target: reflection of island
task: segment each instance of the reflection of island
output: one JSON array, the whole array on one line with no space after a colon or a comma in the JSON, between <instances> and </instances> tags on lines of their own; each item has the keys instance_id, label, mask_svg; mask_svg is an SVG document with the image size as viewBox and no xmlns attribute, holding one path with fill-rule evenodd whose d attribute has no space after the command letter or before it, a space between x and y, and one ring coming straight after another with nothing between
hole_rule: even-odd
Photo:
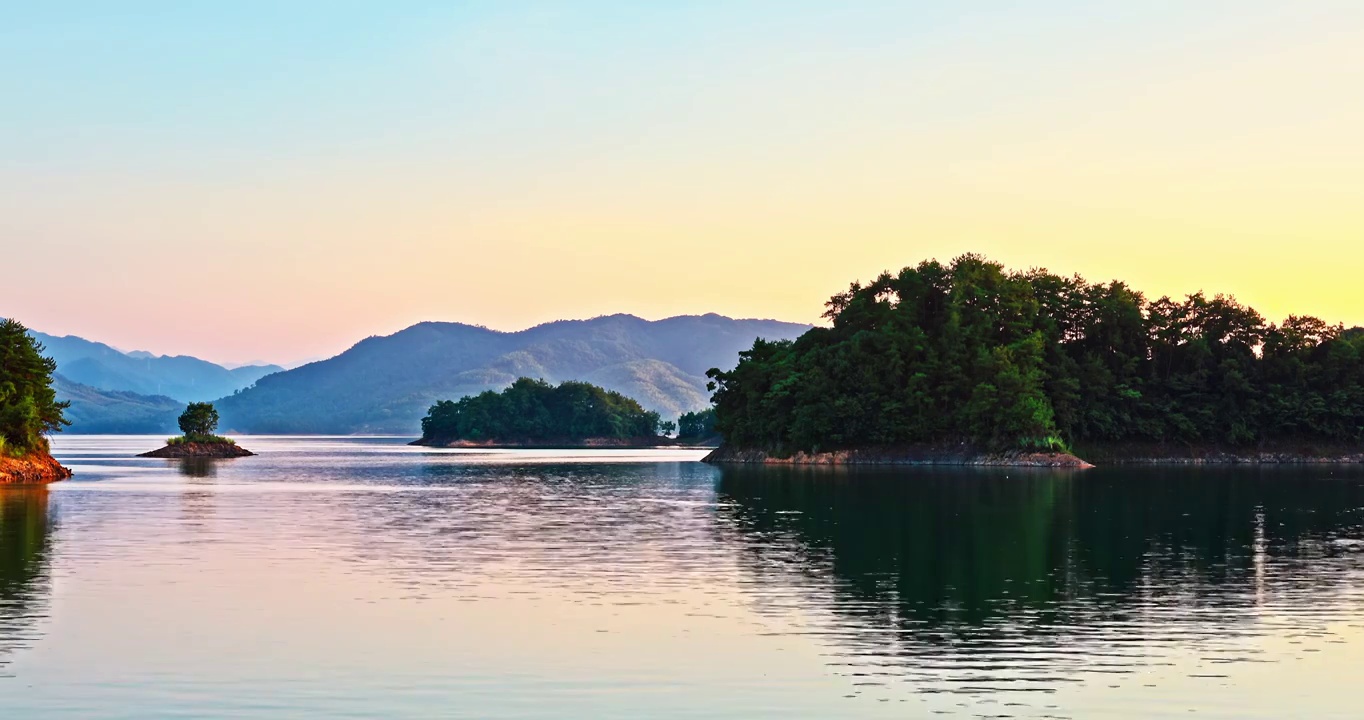
<instances>
[{"instance_id":1,"label":"reflection of island","mask_svg":"<svg viewBox=\"0 0 1364 720\"><path fill-rule=\"evenodd\" d=\"M180 475L190 478L201 479L217 477L217 464L214 462L215 458L205 457L184 457L177 460L177 469Z\"/></svg>"},{"instance_id":2,"label":"reflection of island","mask_svg":"<svg viewBox=\"0 0 1364 720\"><path fill-rule=\"evenodd\" d=\"M904 473L770 468L725 468L718 486L721 527L744 545L744 562L759 579L758 608L779 613L792 602L780 594L798 586L803 601L825 607L822 631L846 665L876 665L888 675L954 691L975 683L1008 682L1014 687L1054 688L1060 676L1093 672L1130 672L1175 644L1197 648L1205 658L1244 658L1248 639L1266 631L1255 623L1266 614L1316 629L1346 605L1340 594L1364 569L1364 556L1351 552L1360 533L1358 509L1364 505L1364 478L1327 477L1309 470L1096 470L1076 475L949 471Z\"/></svg>"},{"instance_id":3,"label":"reflection of island","mask_svg":"<svg viewBox=\"0 0 1364 720\"><path fill-rule=\"evenodd\" d=\"M0 488L0 666L6 663L11 652L29 645L36 639L35 620L43 616L51 589L48 571L50 522L48 511L48 492L42 488Z\"/></svg>"}]
</instances>

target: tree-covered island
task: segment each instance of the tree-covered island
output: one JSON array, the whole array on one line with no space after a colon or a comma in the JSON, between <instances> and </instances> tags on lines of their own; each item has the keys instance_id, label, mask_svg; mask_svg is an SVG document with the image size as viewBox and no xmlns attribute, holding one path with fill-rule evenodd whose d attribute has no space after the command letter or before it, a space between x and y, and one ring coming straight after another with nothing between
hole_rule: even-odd
<instances>
[{"instance_id":1,"label":"tree-covered island","mask_svg":"<svg viewBox=\"0 0 1364 720\"><path fill-rule=\"evenodd\" d=\"M521 378L501 392L488 391L458 400L436 402L422 421L422 437L413 444L443 447L632 447L666 444L670 441L660 434L663 424L658 413L644 410L638 402L619 393L583 382L567 381L556 386L541 380Z\"/></svg>"},{"instance_id":2,"label":"tree-covered island","mask_svg":"<svg viewBox=\"0 0 1364 720\"><path fill-rule=\"evenodd\" d=\"M46 434L60 431L68 424L63 413L69 404L57 401L52 382L57 363L44 355L44 347L30 335L24 325L14 319L2 319L0 323L0 484L35 484L52 482L71 477L71 472L50 456Z\"/></svg>"},{"instance_id":3,"label":"tree-covered island","mask_svg":"<svg viewBox=\"0 0 1364 720\"><path fill-rule=\"evenodd\" d=\"M171 458L230 458L250 456L255 454L238 446L234 440L214 434L220 420L219 414L213 404L204 402L190 402L177 421L183 436L168 438L166 446L154 451L140 454L139 457Z\"/></svg>"},{"instance_id":4,"label":"tree-covered island","mask_svg":"<svg viewBox=\"0 0 1364 720\"><path fill-rule=\"evenodd\" d=\"M1274 325L1231 297L1194 294L1179 302L1166 297L1151 301L1119 281L1096 284L1039 270L1011 271L970 253L945 264L930 260L836 295L826 305L830 327L816 327L793 342L756 341L731 371L710 370L717 427L726 444L709 459L718 461L875 462L1013 462L1065 465L1068 451L1095 461L1263 461L1364 460L1364 330L1296 316Z\"/></svg>"}]
</instances>

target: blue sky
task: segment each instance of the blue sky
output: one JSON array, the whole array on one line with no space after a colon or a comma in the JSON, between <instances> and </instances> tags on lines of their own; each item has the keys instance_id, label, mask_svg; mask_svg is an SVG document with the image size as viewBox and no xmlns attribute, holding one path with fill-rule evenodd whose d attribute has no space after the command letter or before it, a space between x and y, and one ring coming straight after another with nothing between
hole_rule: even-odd
<instances>
[{"instance_id":1,"label":"blue sky","mask_svg":"<svg viewBox=\"0 0 1364 720\"><path fill-rule=\"evenodd\" d=\"M817 2L562 2L0 3L0 88L11 111L0 114L0 242L20 267L58 269L71 291L49 294L42 273L23 274L0 289L0 303L33 327L157 351L284 361L334 352L361 337L427 319L468 321L511 329L558 318L624 311L651 317L705 311L813 322L826 298L851 281L922 260L978 250L1009 264L1126 280L1152 294L1226 290L1277 317L1292 311L1364 323L1349 268L1358 264L1364 185L1358 129L1364 120L1364 4L1331 0L1300 5L1248 2L1037 3ZM221 322L216 329L153 323L188 296Z\"/></svg>"}]
</instances>

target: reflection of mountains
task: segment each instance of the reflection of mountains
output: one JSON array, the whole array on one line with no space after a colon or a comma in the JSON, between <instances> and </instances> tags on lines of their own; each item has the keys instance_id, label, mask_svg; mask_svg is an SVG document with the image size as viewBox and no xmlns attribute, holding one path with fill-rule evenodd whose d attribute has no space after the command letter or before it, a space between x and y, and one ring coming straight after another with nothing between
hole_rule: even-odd
<instances>
[{"instance_id":1,"label":"reflection of mountains","mask_svg":"<svg viewBox=\"0 0 1364 720\"><path fill-rule=\"evenodd\" d=\"M821 603L828 611L820 631L829 635L840 664L897 666L888 676L910 676L946 690L999 681L1050 688L1061 671L1129 672L1175 647L1190 647L1212 662L1247 661L1265 619L1312 636L1337 614L1348 617L1344 595L1364 564L1364 555L1354 555L1364 503L1362 478L1329 477L1322 470L1097 470L1077 475L925 471L904 474L763 468L724 470L719 486L722 526L742 542L749 567L772 596L759 599L775 613L790 604L779 589L800 585L806 602Z\"/></svg>"},{"instance_id":2,"label":"reflection of mountains","mask_svg":"<svg viewBox=\"0 0 1364 720\"><path fill-rule=\"evenodd\" d=\"M27 646L36 638L36 623L45 616L47 602L51 591L48 556L50 527L47 490L43 489L0 488L0 666L6 665L9 653Z\"/></svg>"}]
</instances>

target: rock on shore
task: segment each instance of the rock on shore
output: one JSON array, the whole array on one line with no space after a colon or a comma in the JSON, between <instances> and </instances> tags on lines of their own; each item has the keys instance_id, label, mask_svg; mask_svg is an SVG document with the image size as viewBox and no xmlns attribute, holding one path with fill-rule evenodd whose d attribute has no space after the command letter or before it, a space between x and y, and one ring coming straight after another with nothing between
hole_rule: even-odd
<instances>
[{"instance_id":1,"label":"rock on shore","mask_svg":"<svg viewBox=\"0 0 1364 720\"><path fill-rule=\"evenodd\" d=\"M237 445L230 443L204 443L190 442L166 446L150 452L139 454L138 457L159 458L231 458L251 456L255 454Z\"/></svg>"},{"instance_id":2,"label":"rock on shore","mask_svg":"<svg viewBox=\"0 0 1364 720\"><path fill-rule=\"evenodd\" d=\"M66 479L72 476L72 471L61 465L47 453L34 453L18 458L0 457L0 485L13 484L46 484Z\"/></svg>"},{"instance_id":3,"label":"rock on shore","mask_svg":"<svg viewBox=\"0 0 1364 720\"><path fill-rule=\"evenodd\" d=\"M760 450L741 450L722 446L704 457L703 462L723 464L853 465L919 465L1029 467L1085 469L1094 466L1069 453L1016 452L994 453L983 452L966 447L956 448L922 448L914 447L859 449L811 453L799 452L782 458Z\"/></svg>"}]
</instances>

